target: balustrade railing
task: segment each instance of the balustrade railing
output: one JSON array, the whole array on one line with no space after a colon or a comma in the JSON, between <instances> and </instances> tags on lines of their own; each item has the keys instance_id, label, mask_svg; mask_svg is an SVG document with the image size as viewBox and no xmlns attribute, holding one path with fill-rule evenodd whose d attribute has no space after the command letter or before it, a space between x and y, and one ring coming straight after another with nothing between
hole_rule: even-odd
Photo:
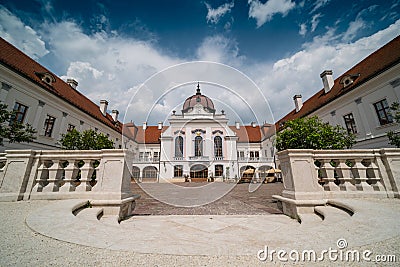
<instances>
[{"instance_id":1,"label":"balustrade railing","mask_svg":"<svg viewBox=\"0 0 400 267\"><path fill-rule=\"evenodd\" d=\"M73 191L81 192L92 191L92 188L97 184L99 177L99 167L101 163L101 155L95 151L93 152L88 152L76 154L76 153L67 154L49 153L42 154L38 160L37 177L32 192L75 192Z\"/></svg>"}]
</instances>

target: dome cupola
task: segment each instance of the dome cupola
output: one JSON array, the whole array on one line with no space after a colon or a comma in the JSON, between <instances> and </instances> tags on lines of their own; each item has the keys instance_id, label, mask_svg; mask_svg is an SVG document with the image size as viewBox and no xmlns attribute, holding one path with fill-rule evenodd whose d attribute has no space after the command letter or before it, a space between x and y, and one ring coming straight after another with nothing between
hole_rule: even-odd
<instances>
[{"instance_id":1,"label":"dome cupola","mask_svg":"<svg viewBox=\"0 0 400 267\"><path fill-rule=\"evenodd\" d=\"M192 109L193 111L194 106L198 104L201 104L206 111L211 113L215 113L215 110L214 105L211 99L206 96L201 94L200 90L200 86L198 82L196 93L196 94L186 99L183 106L182 113L186 113L191 111Z\"/></svg>"}]
</instances>

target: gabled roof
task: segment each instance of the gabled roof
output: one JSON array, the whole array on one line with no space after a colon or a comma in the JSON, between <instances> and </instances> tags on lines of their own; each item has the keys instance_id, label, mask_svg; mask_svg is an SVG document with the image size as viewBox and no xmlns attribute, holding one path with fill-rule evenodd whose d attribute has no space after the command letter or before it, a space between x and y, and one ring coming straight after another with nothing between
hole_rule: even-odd
<instances>
[{"instance_id":1,"label":"gabled roof","mask_svg":"<svg viewBox=\"0 0 400 267\"><path fill-rule=\"evenodd\" d=\"M161 133L168 129L168 126L163 126L161 130L158 129L158 126L147 126L146 130L143 130L143 127L139 127L133 124L134 123L129 123L124 125L124 134L130 137L138 143L141 144L160 144L160 141Z\"/></svg>"},{"instance_id":2,"label":"gabled roof","mask_svg":"<svg viewBox=\"0 0 400 267\"><path fill-rule=\"evenodd\" d=\"M238 143L256 143L261 142L261 133L260 126L254 126L256 127L250 126L242 126L238 129L234 126L229 126L231 130L235 132L237 137L238 137Z\"/></svg>"},{"instance_id":3,"label":"gabled roof","mask_svg":"<svg viewBox=\"0 0 400 267\"><path fill-rule=\"evenodd\" d=\"M122 129L122 123L114 123L114 122L110 114L103 115L98 106L81 93L74 89L68 84L34 60L6 41L2 38L0 38L0 64L5 66L34 83L38 85L45 90L53 94L79 109L86 113L100 122L121 133ZM50 85L40 79L39 76L45 73L55 78L51 85Z\"/></svg>"},{"instance_id":4,"label":"gabled roof","mask_svg":"<svg viewBox=\"0 0 400 267\"><path fill-rule=\"evenodd\" d=\"M400 36L397 37L370 55L340 76L334 81L334 85L328 93L325 93L324 89L321 90L304 102L302 107L299 112L296 113L295 109L275 123L277 131L282 126L284 122L293 119L306 116L327 104L351 91L395 65L400 63ZM351 85L345 87L340 83L344 77L349 76L358 76Z\"/></svg>"}]
</instances>

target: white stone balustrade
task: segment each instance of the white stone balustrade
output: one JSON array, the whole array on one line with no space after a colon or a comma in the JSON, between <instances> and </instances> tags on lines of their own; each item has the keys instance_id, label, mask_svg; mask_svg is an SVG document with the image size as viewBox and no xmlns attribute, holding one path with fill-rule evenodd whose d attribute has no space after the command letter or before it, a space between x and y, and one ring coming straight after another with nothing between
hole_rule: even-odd
<instances>
[{"instance_id":1,"label":"white stone balustrade","mask_svg":"<svg viewBox=\"0 0 400 267\"><path fill-rule=\"evenodd\" d=\"M328 199L343 198L391 198L395 197L399 198L400 180L400 149L352 150L300 150L290 149L278 153L278 157L280 162L283 176L284 186L284 190L281 196L273 196L282 202L284 213L293 217L298 217L298 214L313 212L313 208L318 205L325 205Z\"/></svg>"},{"instance_id":2,"label":"white stone balustrade","mask_svg":"<svg viewBox=\"0 0 400 267\"><path fill-rule=\"evenodd\" d=\"M100 151L58 150L46 151L18 150L8 151L0 156L0 201L13 201L35 199L84 199L90 201L95 205L103 207L105 214L118 214L120 218L130 215L134 206L135 200L138 196L133 195L130 188L132 159L132 154L127 151L114 149L109 149Z\"/></svg>"}]
</instances>

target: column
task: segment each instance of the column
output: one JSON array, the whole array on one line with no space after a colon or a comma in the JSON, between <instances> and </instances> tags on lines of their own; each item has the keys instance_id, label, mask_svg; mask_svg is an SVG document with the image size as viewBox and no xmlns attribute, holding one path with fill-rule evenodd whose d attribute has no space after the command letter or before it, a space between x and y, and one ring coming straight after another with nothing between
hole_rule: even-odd
<instances>
[{"instance_id":1,"label":"column","mask_svg":"<svg viewBox=\"0 0 400 267\"><path fill-rule=\"evenodd\" d=\"M59 141L61 139L63 134L66 133L66 118L68 115L68 113L64 112L63 111L63 116L60 124L59 133L59 139L58 137Z\"/></svg>"},{"instance_id":2,"label":"column","mask_svg":"<svg viewBox=\"0 0 400 267\"><path fill-rule=\"evenodd\" d=\"M361 97L355 100L356 105L357 103L357 108L360 115L363 126L365 131L366 137L367 138L371 138L372 133L370 128L366 114L366 113L363 106Z\"/></svg>"},{"instance_id":3,"label":"column","mask_svg":"<svg viewBox=\"0 0 400 267\"><path fill-rule=\"evenodd\" d=\"M194 156L194 153L191 151L194 151L192 139L191 127L186 127L185 134L185 140L184 153L184 157L187 159L189 159L189 156Z\"/></svg>"},{"instance_id":4,"label":"column","mask_svg":"<svg viewBox=\"0 0 400 267\"><path fill-rule=\"evenodd\" d=\"M40 100L38 100L38 106L36 114L34 121L32 125L32 126L35 130L36 128L38 135L40 132L38 128L39 126L39 121L42 115L43 107L45 106L45 102L44 102Z\"/></svg>"}]
</instances>

